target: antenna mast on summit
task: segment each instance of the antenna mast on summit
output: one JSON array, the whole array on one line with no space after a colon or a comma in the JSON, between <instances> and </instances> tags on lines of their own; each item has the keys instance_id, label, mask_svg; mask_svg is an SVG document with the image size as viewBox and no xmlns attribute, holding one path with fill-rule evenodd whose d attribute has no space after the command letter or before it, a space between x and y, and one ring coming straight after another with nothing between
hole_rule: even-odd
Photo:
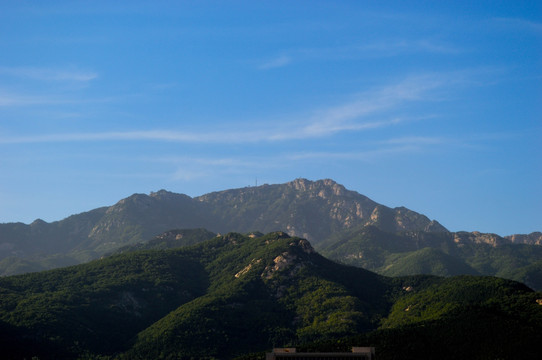
<instances>
[{"instance_id":1,"label":"antenna mast on summit","mask_svg":"<svg viewBox=\"0 0 542 360\"><path fill-rule=\"evenodd\" d=\"M257 180L257 176L255 179L255 187L259 186L258 185Z\"/></svg>"}]
</instances>

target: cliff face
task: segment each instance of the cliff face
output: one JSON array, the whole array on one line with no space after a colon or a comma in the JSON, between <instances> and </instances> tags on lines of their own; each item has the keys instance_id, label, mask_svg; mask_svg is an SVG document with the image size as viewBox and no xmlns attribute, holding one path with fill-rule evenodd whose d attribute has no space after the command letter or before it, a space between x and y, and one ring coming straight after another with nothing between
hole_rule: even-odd
<instances>
[{"instance_id":1,"label":"cliff face","mask_svg":"<svg viewBox=\"0 0 542 360\"><path fill-rule=\"evenodd\" d=\"M454 242L460 246L466 244L486 244L495 247L511 242L495 234L482 233L474 231L476 232L460 232L454 233Z\"/></svg>"},{"instance_id":2,"label":"cliff face","mask_svg":"<svg viewBox=\"0 0 542 360\"><path fill-rule=\"evenodd\" d=\"M542 245L542 233L540 232L532 232L534 233L526 234L527 235L521 234L517 234L504 237L509 240L511 242L515 244L521 244L538 245Z\"/></svg>"}]
</instances>

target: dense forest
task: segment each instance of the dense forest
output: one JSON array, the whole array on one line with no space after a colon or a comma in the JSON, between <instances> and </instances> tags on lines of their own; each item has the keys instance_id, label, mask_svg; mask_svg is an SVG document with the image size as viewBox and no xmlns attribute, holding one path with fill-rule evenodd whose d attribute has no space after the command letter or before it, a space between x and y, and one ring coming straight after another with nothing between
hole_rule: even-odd
<instances>
[{"instance_id":1,"label":"dense forest","mask_svg":"<svg viewBox=\"0 0 542 360\"><path fill-rule=\"evenodd\" d=\"M261 358L266 351L276 346L295 346L308 349L339 349L353 345L376 346L379 359L435 358L435 354L468 354L468 359L509 358L512 353L520 353L522 358L535 358L536 348L542 339L542 295L519 283L498 278L475 276L441 277L425 275L390 278L359 268L335 263L319 255L306 240L277 232L264 235L231 233L194 244L170 249L129 249L88 263L49 271L0 278L0 315L1 347L6 358L143 359L204 359ZM166 248L175 244L166 245L155 238L154 246Z\"/></svg>"}]
</instances>

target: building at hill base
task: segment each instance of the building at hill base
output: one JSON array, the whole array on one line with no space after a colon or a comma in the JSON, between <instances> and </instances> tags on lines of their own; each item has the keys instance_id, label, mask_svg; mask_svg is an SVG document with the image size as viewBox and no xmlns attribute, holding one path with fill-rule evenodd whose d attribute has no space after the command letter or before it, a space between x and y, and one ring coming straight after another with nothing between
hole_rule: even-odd
<instances>
[{"instance_id":1,"label":"building at hill base","mask_svg":"<svg viewBox=\"0 0 542 360\"><path fill-rule=\"evenodd\" d=\"M375 360L375 347L353 347L351 352L325 352L321 353L313 352L310 353L306 352L297 352L295 348L276 348L270 353L266 353L266 360L294 359L315 360L337 360L341 359L362 360Z\"/></svg>"}]
</instances>

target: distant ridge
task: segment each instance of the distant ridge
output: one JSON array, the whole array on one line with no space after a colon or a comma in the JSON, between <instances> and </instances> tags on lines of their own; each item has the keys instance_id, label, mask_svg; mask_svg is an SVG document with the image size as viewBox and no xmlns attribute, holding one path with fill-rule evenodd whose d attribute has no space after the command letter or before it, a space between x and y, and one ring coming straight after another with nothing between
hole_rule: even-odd
<instances>
[{"instance_id":1,"label":"distant ridge","mask_svg":"<svg viewBox=\"0 0 542 360\"><path fill-rule=\"evenodd\" d=\"M36 271L85 262L116 251L127 246L145 243L162 233L176 229L204 229L213 234L233 232L246 233L253 231L269 232L280 231L309 240L314 247L330 258L382 273L399 274L407 269L435 269L435 274L449 274L476 273L502 276L521 281L538 278L536 272L537 266L526 268L541 259L542 232L502 237L497 235L474 232L450 232L437 221L404 207L391 208L376 202L329 179L314 181L300 178L283 184L265 185L219 191L192 198L186 195L162 190L148 194L134 194L108 207L99 208L50 223L39 219L28 225L20 223L0 224L0 275L6 275ZM409 252L410 260L435 264L430 266L418 266L401 259L401 265L395 263ZM441 253L428 251L412 254L427 247L435 249ZM184 246L188 243L173 241L169 245ZM132 249L145 247L140 244Z\"/></svg>"},{"instance_id":2,"label":"distant ridge","mask_svg":"<svg viewBox=\"0 0 542 360\"><path fill-rule=\"evenodd\" d=\"M99 208L50 223L38 219L29 225L18 223L0 224L0 258L12 256L24 258L39 255L76 251L87 252L90 257L124 245L144 241L167 230L179 228L202 228L221 233L232 231L246 232L256 230L265 232L283 230L294 236L301 236L316 244L335 232L359 225L374 224L388 231L412 230L435 231L447 231L444 227L422 215L405 208L392 209L379 204L356 192L347 190L342 186L331 180L310 181L305 179L297 179L284 184L267 185L220 191L193 198L186 195L161 190L150 194L135 194L121 200L112 206ZM85 258L85 254L79 254L80 258Z\"/></svg>"}]
</instances>

